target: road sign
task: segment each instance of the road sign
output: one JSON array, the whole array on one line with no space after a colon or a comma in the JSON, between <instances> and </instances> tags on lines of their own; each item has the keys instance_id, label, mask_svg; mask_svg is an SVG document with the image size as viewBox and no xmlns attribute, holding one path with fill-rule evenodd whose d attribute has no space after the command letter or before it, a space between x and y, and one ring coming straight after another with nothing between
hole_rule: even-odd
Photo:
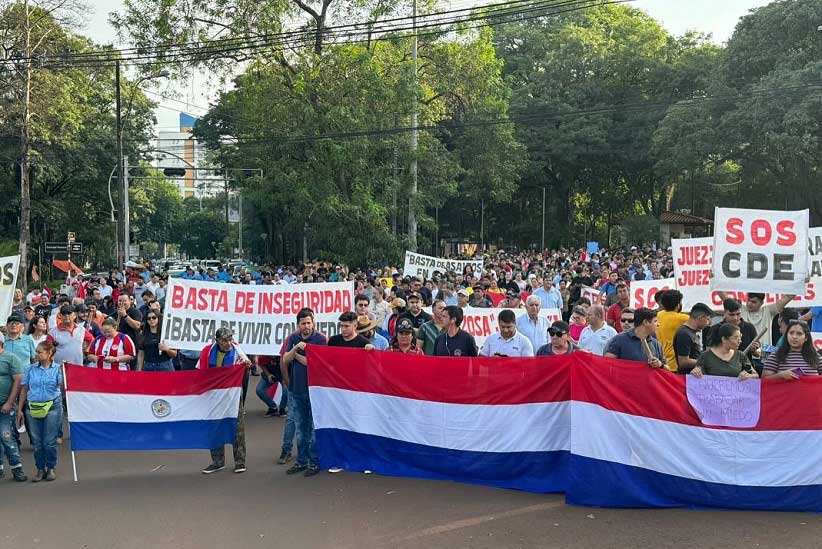
<instances>
[{"instance_id":1,"label":"road sign","mask_svg":"<svg viewBox=\"0 0 822 549\"><path fill-rule=\"evenodd\" d=\"M76 237L75 232L68 232L67 235L67 240L68 242L72 242L75 241Z\"/></svg>"},{"instance_id":2,"label":"road sign","mask_svg":"<svg viewBox=\"0 0 822 549\"><path fill-rule=\"evenodd\" d=\"M69 249L69 243L65 242L46 242L44 245L44 249L45 253L56 254L67 254ZM83 252L83 244L80 242L71 242L71 254L79 254Z\"/></svg>"}]
</instances>

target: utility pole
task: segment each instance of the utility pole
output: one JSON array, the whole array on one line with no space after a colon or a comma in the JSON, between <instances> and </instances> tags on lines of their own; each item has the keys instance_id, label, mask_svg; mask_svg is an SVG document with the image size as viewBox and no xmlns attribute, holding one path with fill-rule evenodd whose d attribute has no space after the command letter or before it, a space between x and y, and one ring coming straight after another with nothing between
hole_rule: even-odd
<instances>
[{"instance_id":1,"label":"utility pole","mask_svg":"<svg viewBox=\"0 0 822 549\"><path fill-rule=\"evenodd\" d=\"M543 185L542 192L542 212L541 243L540 254L545 250L545 222L546 200L546 189Z\"/></svg>"},{"instance_id":2,"label":"utility pole","mask_svg":"<svg viewBox=\"0 0 822 549\"><path fill-rule=\"evenodd\" d=\"M30 224L31 218L30 144L32 66L31 25L31 15L28 0L24 0L23 4L24 16L24 51L25 61L22 99L23 107L20 132L21 146L19 165L20 169L21 203L19 241L18 252L20 256L18 283L25 295L27 291L28 277L28 256L31 234Z\"/></svg>"},{"instance_id":3,"label":"utility pole","mask_svg":"<svg viewBox=\"0 0 822 549\"><path fill-rule=\"evenodd\" d=\"M123 183L122 187L123 197L123 210L122 221L124 229L124 255L125 261L130 260L130 213L129 190L128 165L128 157L122 157L123 175Z\"/></svg>"},{"instance_id":4,"label":"utility pole","mask_svg":"<svg viewBox=\"0 0 822 549\"><path fill-rule=\"evenodd\" d=\"M238 238L239 258L243 258L244 254L243 253L243 202L242 191L239 194L239 213L238 234Z\"/></svg>"},{"instance_id":5,"label":"utility pole","mask_svg":"<svg viewBox=\"0 0 822 549\"><path fill-rule=\"evenodd\" d=\"M412 52L413 68L413 79L411 125L411 149L412 155L410 167L411 179L409 194L408 229L409 246L410 251L417 252L417 224L415 208L416 204L418 169L417 155L418 151L418 143L417 126L418 122L417 79L418 48L417 27L417 0L413 0L412 24L413 30Z\"/></svg>"},{"instance_id":6,"label":"utility pole","mask_svg":"<svg viewBox=\"0 0 822 549\"><path fill-rule=\"evenodd\" d=\"M120 214L117 226L117 231L121 236L120 240L122 248L118 242L117 257L117 266L122 267L127 260L128 248L128 232L126 220L126 205L127 195L124 172L123 151L123 137L121 95L121 73L120 60L115 61L115 100L116 122L117 158L118 186L120 194Z\"/></svg>"}]
</instances>

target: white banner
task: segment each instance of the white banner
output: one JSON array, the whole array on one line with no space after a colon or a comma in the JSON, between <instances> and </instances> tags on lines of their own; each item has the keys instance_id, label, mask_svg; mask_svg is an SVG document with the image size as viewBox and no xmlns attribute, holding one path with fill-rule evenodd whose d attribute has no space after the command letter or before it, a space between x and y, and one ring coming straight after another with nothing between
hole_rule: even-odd
<instances>
[{"instance_id":1,"label":"white banner","mask_svg":"<svg viewBox=\"0 0 822 549\"><path fill-rule=\"evenodd\" d=\"M499 333L498 316L501 311L506 310L505 308L493 308L467 307L463 309L464 318L461 327L463 329L474 337L478 347L481 347L486 339L494 333ZM539 315L541 317L546 318L549 324L555 321L562 320L560 309L552 308L554 309L541 309ZM511 309L515 314L517 319L526 314L526 309L521 308L517 309ZM424 310L431 315L431 307L425 307Z\"/></svg>"},{"instance_id":2,"label":"white banner","mask_svg":"<svg viewBox=\"0 0 822 549\"><path fill-rule=\"evenodd\" d=\"M478 274L482 272L484 261L483 259L471 260L458 260L433 257L407 251L406 250L403 274L407 276L420 276L427 279L432 277L434 272L447 273L451 272L462 274L467 265L471 265L474 272Z\"/></svg>"},{"instance_id":3,"label":"white banner","mask_svg":"<svg viewBox=\"0 0 822 549\"><path fill-rule=\"evenodd\" d=\"M581 288L581 298L588 298L592 305L602 304L603 296L600 290L583 285Z\"/></svg>"},{"instance_id":4,"label":"white banner","mask_svg":"<svg viewBox=\"0 0 822 549\"><path fill-rule=\"evenodd\" d=\"M808 249L806 245L808 236L809 210L795 211L781 211L716 208L712 289L717 290L733 290L749 292L760 292L767 290L775 293L804 295L806 288L805 280L809 273Z\"/></svg>"},{"instance_id":5,"label":"white banner","mask_svg":"<svg viewBox=\"0 0 822 549\"><path fill-rule=\"evenodd\" d=\"M167 290L162 335L172 348L192 350L199 350L212 341L214 332L223 325L233 329L235 340L245 353L255 355L278 355L283 342L297 329L296 315L304 306L313 309L316 329L329 336L338 333L338 318L342 312L353 310L354 288L351 282L285 285L240 285L171 278Z\"/></svg>"},{"instance_id":6,"label":"white banner","mask_svg":"<svg viewBox=\"0 0 822 549\"><path fill-rule=\"evenodd\" d=\"M657 304L655 300L655 296L658 291L676 289L675 279L671 278L666 279L641 281L633 281L630 285L630 306L635 309L642 307L653 309L657 309Z\"/></svg>"},{"instance_id":7,"label":"white banner","mask_svg":"<svg viewBox=\"0 0 822 549\"><path fill-rule=\"evenodd\" d=\"M16 285L20 260L20 255L12 256L0 257L0 325L5 325L6 320L11 313Z\"/></svg>"}]
</instances>

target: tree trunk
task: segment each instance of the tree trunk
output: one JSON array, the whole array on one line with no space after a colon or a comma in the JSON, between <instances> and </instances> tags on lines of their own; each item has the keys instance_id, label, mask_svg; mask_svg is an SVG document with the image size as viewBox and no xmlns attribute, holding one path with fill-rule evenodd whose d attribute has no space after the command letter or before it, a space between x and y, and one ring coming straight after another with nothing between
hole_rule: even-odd
<instances>
[{"instance_id":1,"label":"tree trunk","mask_svg":"<svg viewBox=\"0 0 822 549\"><path fill-rule=\"evenodd\" d=\"M30 240L31 207L30 164L30 124L31 116L30 109L32 68L31 63L31 37L30 16L28 0L24 0L24 16L25 26L24 30L25 42L25 73L23 86L23 108L20 133L21 141L20 172L21 204L19 244L18 251L21 257L19 267L18 284L25 296L27 292L28 276L28 251Z\"/></svg>"}]
</instances>

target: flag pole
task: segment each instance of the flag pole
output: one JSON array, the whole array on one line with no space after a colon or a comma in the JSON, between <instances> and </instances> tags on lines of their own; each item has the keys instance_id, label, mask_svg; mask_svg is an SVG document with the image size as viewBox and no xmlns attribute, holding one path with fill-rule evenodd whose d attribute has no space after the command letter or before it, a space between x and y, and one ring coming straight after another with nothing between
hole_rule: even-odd
<instances>
[{"instance_id":1,"label":"flag pole","mask_svg":"<svg viewBox=\"0 0 822 549\"><path fill-rule=\"evenodd\" d=\"M71 452L71 456L73 472L73 476L74 482L78 482L77 468L76 463L75 451L72 448ZM67 381L65 363L64 361L61 367L62 367L63 379L63 383L67 393ZM71 423L67 420L70 441L73 440L71 433ZM66 405L67 403L67 395L66 396ZM65 408L67 411L67 406Z\"/></svg>"}]
</instances>

